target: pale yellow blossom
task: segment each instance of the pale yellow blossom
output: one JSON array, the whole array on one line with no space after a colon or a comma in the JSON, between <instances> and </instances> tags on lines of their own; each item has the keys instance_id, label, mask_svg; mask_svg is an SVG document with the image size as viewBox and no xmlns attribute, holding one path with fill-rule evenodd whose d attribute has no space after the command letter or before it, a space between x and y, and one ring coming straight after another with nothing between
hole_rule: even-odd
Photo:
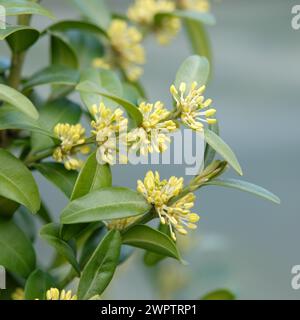
<instances>
[{"instance_id":1,"label":"pale yellow blossom","mask_svg":"<svg viewBox=\"0 0 300 320\"><path fill-rule=\"evenodd\" d=\"M61 292L56 288L50 288L46 293L46 300L77 300L77 296L72 294L71 290L67 291L63 290Z\"/></svg>"},{"instance_id":2,"label":"pale yellow blossom","mask_svg":"<svg viewBox=\"0 0 300 320\"><path fill-rule=\"evenodd\" d=\"M114 111L104 105L104 103L100 103L98 108L95 104L92 108L92 114L95 120L91 122L92 129L92 134L95 135L98 146L97 153L97 161L101 164L107 163L111 165L116 164L116 159L118 146L118 142L125 142L124 139L126 139L127 125L128 121L123 115L123 111L119 108Z\"/></svg>"},{"instance_id":3,"label":"pale yellow blossom","mask_svg":"<svg viewBox=\"0 0 300 320\"><path fill-rule=\"evenodd\" d=\"M75 170L80 168L82 164L81 160L77 158L77 153L87 154L89 151L89 146L83 145L85 142L85 129L79 124L74 125L58 123L54 128L54 133L57 138L61 140L61 144L54 150L53 157L55 161L64 163L65 168L69 170Z\"/></svg>"},{"instance_id":4,"label":"pale yellow blossom","mask_svg":"<svg viewBox=\"0 0 300 320\"><path fill-rule=\"evenodd\" d=\"M199 220L199 216L195 213L191 213L190 209L194 206L195 196L193 193L189 193L173 203L171 201L183 191L183 178L177 178L173 176L168 180L161 180L158 172L149 171L146 175L144 181L138 180L137 185L137 189L145 198L148 202L154 206L162 224L166 224L169 226L171 237L176 240L175 230L183 235L187 234L186 228L194 229L198 226L195 223Z\"/></svg>"},{"instance_id":5,"label":"pale yellow blossom","mask_svg":"<svg viewBox=\"0 0 300 320\"><path fill-rule=\"evenodd\" d=\"M143 47L141 44L142 38L142 34L134 27L128 25L126 21L118 19L112 20L112 22L108 30L108 34L113 52L115 55L115 62L123 69L127 76L131 81L135 81L139 79L143 72L143 70L141 67L145 62L145 52Z\"/></svg>"},{"instance_id":6,"label":"pale yellow blossom","mask_svg":"<svg viewBox=\"0 0 300 320\"><path fill-rule=\"evenodd\" d=\"M169 0L135 0L134 4L129 7L127 14L130 20L142 26L148 27L152 29L155 33L156 37L160 44L166 44L170 42L176 35L180 29L181 25L180 20L175 17L164 17L160 19L159 23L155 23L155 16L159 13L169 13L173 12L176 8L175 3Z\"/></svg>"},{"instance_id":7,"label":"pale yellow blossom","mask_svg":"<svg viewBox=\"0 0 300 320\"><path fill-rule=\"evenodd\" d=\"M11 298L14 300L24 300L25 298L25 294L23 289L21 288L16 288L14 292L12 293Z\"/></svg>"},{"instance_id":8,"label":"pale yellow blossom","mask_svg":"<svg viewBox=\"0 0 300 320\"><path fill-rule=\"evenodd\" d=\"M127 142L131 151L135 151L139 150L143 156L154 151L157 152L164 152L167 148L170 141L169 133L175 132L177 128L175 122L171 120L166 120L170 113L164 106L161 102L158 101L154 104L143 102L139 105L139 109L143 116L143 121L140 127L134 129L129 132L127 138Z\"/></svg>"},{"instance_id":9,"label":"pale yellow blossom","mask_svg":"<svg viewBox=\"0 0 300 320\"><path fill-rule=\"evenodd\" d=\"M94 58L92 64L94 68L96 68L108 70L112 67L111 66L109 62L110 61L108 61L103 58Z\"/></svg>"},{"instance_id":10,"label":"pale yellow blossom","mask_svg":"<svg viewBox=\"0 0 300 320\"><path fill-rule=\"evenodd\" d=\"M170 89L170 90L177 105L177 109L180 115L182 122L188 126L192 129L198 131L202 131L204 126L203 123L214 124L218 121L214 118L211 118L216 114L216 110L212 108L209 108L212 103L212 99L205 99L203 95L206 87L204 85L198 88L197 87L197 82L193 82L190 89L188 89L186 83L181 83L178 90L173 84Z\"/></svg>"}]
</instances>

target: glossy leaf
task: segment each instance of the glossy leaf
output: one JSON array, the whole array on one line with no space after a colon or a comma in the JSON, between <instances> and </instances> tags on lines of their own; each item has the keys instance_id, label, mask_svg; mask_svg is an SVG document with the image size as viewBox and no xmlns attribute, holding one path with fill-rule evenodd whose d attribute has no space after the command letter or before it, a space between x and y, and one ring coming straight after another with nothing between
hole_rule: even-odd
<instances>
[{"instance_id":1,"label":"glossy leaf","mask_svg":"<svg viewBox=\"0 0 300 320\"><path fill-rule=\"evenodd\" d=\"M91 21L100 27L106 30L110 24L111 19L111 15L106 4L104 0L70 0L78 9L82 15L86 17Z\"/></svg>"},{"instance_id":2,"label":"glossy leaf","mask_svg":"<svg viewBox=\"0 0 300 320\"><path fill-rule=\"evenodd\" d=\"M77 54L79 64L81 69L85 71L87 69L91 67L91 62L96 58L103 56L104 52L104 45L100 42L98 34L76 30L65 31L65 34L68 39L70 44Z\"/></svg>"},{"instance_id":3,"label":"glossy leaf","mask_svg":"<svg viewBox=\"0 0 300 320\"><path fill-rule=\"evenodd\" d=\"M204 158L204 166L205 168L210 164L212 163L215 157L216 153L216 151L208 144L206 144ZM217 123L215 124L209 125L209 129L215 133L217 135L219 135L219 124Z\"/></svg>"},{"instance_id":4,"label":"glossy leaf","mask_svg":"<svg viewBox=\"0 0 300 320\"><path fill-rule=\"evenodd\" d=\"M165 234L148 226L144 225L136 225L131 228L126 232L122 236L122 243L150 251L155 253L174 258L180 261L180 257L175 243Z\"/></svg>"},{"instance_id":5,"label":"glossy leaf","mask_svg":"<svg viewBox=\"0 0 300 320\"><path fill-rule=\"evenodd\" d=\"M39 122L42 127L47 130L53 134L53 130L56 124L61 123L77 124L79 122L82 112L82 111L79 105L67 99L59 99L48 103L40 108L40 115ZM31 152L37 152L54 146L55 144L53 140L47 136L39 134L33 133L31 137Z\"/></svg>"},{"instance_id":6,"label":"glossy leaf","mask_svg":"<svg viewBox=\"0 0 300 320\"><path fill-rule=\"evenodd\" d=\"M77 90L81 92L94 93L98 94L111 100L122 106L127 112L130 117L135 121L136 126L138 126L142 123L143 119L143 117L137 106L126 100L113 94L102 91L99 91L99 90L92 82L88 81L84 81L79 84L76 88Z\"/></svg>"},{"instance_id":7,"label":"glossy leaf","mask_svg":"<svg viewBox=\"0 0 300 320\"><path fill-rule=\"evenodd\" d=\"M176 87L179 88L181 82L187 83L187 88L189 89L192 83L196 81L199 86L205 85L208 79L210 71L209 62L205 57L201 57L197 55L194 55L187 58L182 64L178 70L176 75L175 84Z\"/></svg>"},{"instance_id":8,"label":"glossy leaf","mask_svg":"<svg viewBox=\"0 0 300 320\"><path fill-rule=\"evenodd\" d=\"M24 85L24 90L28 90L34 87L48 84L63 85L74 86L78 83L79 79L79 74L77 70L71 69L67 67L54 65L39 71L27 80Z\"/></svg>"},{"instance_id":9,"label":"glossy leaf","mask_svg":"<svg viewBox=\"0 0 300 320\"><path fill-rule=\"evenodd\" d=\"M35 266L35 253L31 242L25 235L21 229L14 224L12 220L7 221L5 220L0 220L0 265L4 266L7 270L16 274L22 277L26 277L34 270Z\"/></svg>"},{"instance_id":10,"label":"glossy leaf","mask_svg":"<svg viewBox=\"0 0 300 320\"><path fill-rule=\"evenodd\" d=\"M26 282L24 291L25 295L25 300L35 300L37 299L42 300L46 300L46 293L50 288L55 287L55 283L53 279L49 274L38 269L37 269L31 273Z\"/></svg>"},{"instance_id":11,"label":"glossy leaf","mask_svg":"<svg viewBox=\"0 0 300 320\"><path fill-rule=\"evenodd\" d=\"M20 204L16 202L0 196L0 218L11 218L17 210L19 208Z\"/></svg>"},{"instance_id":12,"label":"glossy leaf","mask_svg":"<svg viewBox=\"0 0 300 320\"><path fill-rule=\"evenodd\" d=\"M215 179L207 182L205 185L211 185L225 187L231 188L246 192L251 193L265 199L280 205L280 199L275 195L269 191L261 187L251 183L244 181L233 179Z\"/></svg>"},{"instance_id":13,"label":"glossy leaf","mask_svg":"<svg viewBox=\"0 0 300 320\"><path fill-rule=\"evenodd\" d=\"M206 57L210 63L211 67L213 63L213 59L211 45L207 32L203 23L195 21L190 20L186 20L184 24L185 29L188 37L190 41L193 52L198 55Z\"/></svg>"},{"instance_id":14,"label":"glossy leaf","mask_svg":"<svg viewBox=\"0 0 300 320\"><path fill-rule=\"evenodd\" d=\"M86 161L79 174L77 179L70 199L71 201L84 196L92 191L111 186L112 182L112 177L110 168L108 164L104 165L101 165L97 163L95 151L89 157ZM90 225L89 223L78 223L80 224L62 225L61 234L62 239L70 239L75 236Z\"/></svg>"},{"instance_id":15,"label":"glossy leaf","mask_svg":"<svg viewBox=\"0 0 300 320\"><path fill-rule=\"evenodd\" d=\"M111 108L117 107L118 103L104 97L99 94L98 91L108 92L117 96L122 96L123 92L122 89L122 85L119 79L113 71L107 70L103 70L87 69L82 72L80 79L80 83L85 83L85 81L89 81L91 83L91 87L86 88L89 90L92 88L96 90L98 92L89 91L80 91L80 95L82 100L85 104L89 111L91 111L91 107L95 104L98 105L102 102Z\"/></svg>"},{"instance_id":16,"label":"glossy leaf","mask_svg":"<svg viewBox=\"0 0 300 320\"><path fill-rule=\"evenodd\" d=\"M103 35L107 38L107 34L106 31L97 25L94 24L86 21L70 20L63 20L65 21L60 21L54 24L47 28L47 30L58 32L66 32L72 30L79 30L82 32L87 32L94 33L98 35Z\"/></svg>"},{"instance_id":17,"label":"glossy leaf","mask_svg":"<svg viewBox=\"0 0 300 320\"><path fill-rule=\"evenodd\" d=\"M1 84L0 85L0 102L1 100L11 105L35 120L38 119L39 115L35 107L28 98L16 90L8 86Z\"/></svg>"},{"instance_id":18,"label":"glossy leaf","mask_svg":"<svg viewBox=\"0 0 300 320\"><path fill-rule=\"evenodd\" d=\"M166 258L166 257L167 256L156 253L147 250L144 255L144 263L148 266L154 266L161 261ZM162 234L163 233L169 237L170 235L170 230L168 225L166 224L159 223L158 232L159 230Z\"/></svg>"},{"instance_id":19,"label":"glossy leaf","mask_svg":"<svg viewBox=\"0 0 300 320\"><path fill-rule=\"evenodd\" d=\"M0 176L0 195L4 197L19 203L23 205L29 209L32 213L36 213L40 206L40 198L38 188L33 177L31 173L25 165L20 160L16 158L6 150L0 149L0 161L1 165Z\"/></svg>"},{"instance_id":20,"label":"glossy leaf","mask_svg":"<svg viewBox=\"0 0 300 320\"><path fill-rule=\"evenodd\" d=\"M197 22L200 22L207 25L213 25L216 23L215 18L212 14L209 13L199 12L195 10L174 10L176 11L168 12L161 12L157 14L156 14L155 18L157 23L158 23L163 19L166 17L177 17L184 20L189 20Z\"/></svg>"},{"instance_id":21,"label":"glossy leaf","mask_svg":"<svg viewBox=\"0 0 300 320\"><path fill-rule=\"evenodd\" d=\"M39 121L32 118L23 113L21 113L15 108L14 107L5 105L0 108L0 130L13 129L21 129L39 133L50 137L53 137L53 132L51 132L42 127L42 126Z\"/></svg>"},{"instance_id":22,"label":"glossy leaf","mask_svg":"<svg viewBox=\"0 0 300 320\"><path fill-rule=\"evenodd\" d=\"M106 220L123 218L131 216L137 216L148 212L152 208L139 193L124 187L108 187L91 192L85 196L70 202L61 214L61 223L66 224L71 224L85 222L90 222Z\"/></svg>"},{"instance_id":23,"label":"glossy leaf","mask_svg":"<svg viewBox=\"0 0 300 320\"><path fill-rule=\"evenodd\" d=\"M72 171L65 169L64 165L62 164L50 162L43 162L39 164L35 164L34 166L44 177L52 183L64 193L68 198L70 197L75 183L78 175L76 171Z\"/></svg>"},{"instance_id":24,"label":"glossy leaf","mask_svg":"<svg viewBox=\"0 0 300 320\"><path fill-rule=\"evenodd\" d=\"M212 131L208 129L205 129L204 132L205 141L218 153L225 159L228 163L239 175L243 175L243 173L240 165L235 155L231 149L217 134Z\"/></svg>"},{"instance_id":25,"label":"glossy leaf","mask_svg":"<svg viewBox=\"0 0 300 320\"><path fill-rule=\"evenodd\" d=\"M58 253L62 256L72 265L76 272L80 275L80 269L78 263L76 259L75 253L68 243L61 239L59 235L60 233L60 225L54 223L50 223L50 224L45 225L41 228L40 232L40 236L52 246L53 246Z\"/></svg>"},{"instance_id":26,"label":"glossy leaf","mask_svg":"<svg viewBox=\"0 0 300 320\"><path fill-rule=\"evenodd\" d=\"M138 89L132 84L127 82L123 84L123 91L124 91L123 95L125 99L129 101L135 105L138 105L140 99L142 98L140 93Z\"/></svg>"},{"instance_id":27,"label":"glossy leaf","mask_svg":"<svg viewBox=\"0 0 300 320\"><path fill-rule=\"evenodd\" d=\"M6 40L9 46L14 53L19 53L24 51L31 47L39 38L40 33L39 32L39 31L33 28L29 27L23 27L16 30L6 37ZM9 28L13 28L15 27L11 27Z\"/></svg>"},{"instance_id":28,"label":"glossy leaf","mask_svg":"<svg viewBox=\"0 0 300 320\"><path fill-rule=\"evenodd\" d=\"M101 295L110 282L112 278L119 260L120 251L121 245L121 237L119 231L115 230L111 230L105 237L101 242L94 252L90 259L83 270L82 275L80 279L78 290L78 295L80 299L86 300L95 296L96 295Z\"/></svg>"},{"instance_id":29,"label":"glossy leaf","mask_svg":"<svg viewBox=\"0 0 300 320\"><path fill-rule=\"evenodd\" d=\"M112 183L112 177L110 168L108 164L104 165L99 164L96 159L96 153L94 152L89 156L79 174L73 190L72 195L70 200L74 200L78 198L82 197L91 192L105 187L110 187Z\"/></svg>"},{"instance_id":30,"label":"glossy leaf","mask_svg":"<svg viewBox=\"0 0 300 320\"><path fill-rule=\"evenodd\" d=\"M38 4L38 3L31 2L24 0L0 0L0 5L4 6L6 10L6 15L8 16L21 15L31 14L29 15L38 15L45 16L49 18L54 19L55 18L52 13L52 12Z\"/></svg>"},{"instance_id":31,"label":"glossy leaf","mask_svg":"<svg viewBox=\"0 0 300 320\"><path fill-rule=\"evenodd\" d=\"M209 293L202 297L201 300L235 300L235 295L226 289L220 289Z\"/></svg>"},{"instance_id":32,"label":"glossy leaf","mask_svg":"<svg viewBox=\"0 0 300 320\"><path fill-rule=\"evenodd\" d=\"M23 231L29 240L30 240L33 244L36 238L36 221L35 216L32 215L27 208L26 208L22 206L18 208L18 212L13 216L13 220L18 227Z\"/></svg>"},{"instance_id":33,"label":"glossy leaf","mask_svg":"<svg viewBox=\"0 0 300 320\"><path fill-rule=\"evenodd\" d=\"M76 53L74 49L70 43L67 37L61 33L57 32L49 32L50 36L50 45L51 53L50 51L51 59L51 64L54 65L65 66L70 68L77 69L79 65L78 58Z\"/></svg>"}]
</instances>

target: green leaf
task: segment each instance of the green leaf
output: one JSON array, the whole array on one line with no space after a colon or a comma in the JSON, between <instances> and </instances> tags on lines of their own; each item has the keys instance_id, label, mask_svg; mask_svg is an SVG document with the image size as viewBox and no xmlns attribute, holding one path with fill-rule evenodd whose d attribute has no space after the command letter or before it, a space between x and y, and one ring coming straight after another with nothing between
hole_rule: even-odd
<instances>
[{"instance_id":1,"label":"green leaf","mask_svg":"<svg viewBox=\"0 0 300 320\"><path fill-rule=\"evenodd\" d=\"M110 167L108 164L104 165L99 165L96 159L96 154L94 151L89 157L86 161L79 174L77 179L70 199L71 201L84 196L92 191L100 189L104 187L110 187L112 183L112 177ZM62 225L61 236L64 239L69 239L84 229L88 224L82 223L77 224L67 225Z\"/></svg>"},{"instance_id":2,"label":"green leaf","mask_svg":"<svg viewBox=\"0 0 300 320\"><path fill-rule=\"evenodd\" d=\"M30 117L34 119L38 119L39 115L35 107L27 97L20 93L16 90L8 86L1 84L0 85L0 102L1 100L13 106Z\"/></svg>"},{"instance_id":3,"label":"green leaf","mask_svg":"<svg viewBox=\"0 0 300 320\"><path fill-rule=\"evenodd\" d=\"M35 222L36 222L35 218L25 207L21 206L18 210L18 213L13 216L13 220L18 227L23 231L29 240L30 240L33 244L36 238L36 226Z\"/></svg>"},{"instance_id":4,"label":"green leaf","mask_svg":"<svg viewBox=\"0 0 300 320\"><path fill-rule=\"evenodd\" d=\"M47 30L53 31L56 32L67 32L71 30L78 30L82 32L87 32L94 33L98 35L104 35L106 38L107 36L106 30L94 24L86 21L70 20L63 20L65 21L60 21L48 27Z\"/></svg>"},{"instance_id":5,"label":"green leaf","mask_svg":"<svg viewBox=\"0 0 300 320\"><path fill-rule=\"evenodd\" d=\"M117 96L122 96L123 92L121 83L119 79L113 71L109 70L97 70L89 68L83 71L80 78L80 83L84 83L87 81L91 83L92 88L94 88L97 92L89 92L81 91L80 94L82 100L85 104L89 111L91 112L91 108L94 104L98 105L102 102L109 107L114 108L119 104L98 94L98 90L99 91L109 92L110 93Z\"/></svg>"},{"instance_id":6,"label":"green leaf","mask_svg":"<svg viewBox=\"0 0 300 320\"><path fill-rule=\"evenodd\" d=\"M0 0L0 5L4 6L6 10L6 16L23 15L29 14L32 15L40 15L45 16L51 19L55 19L55 18L52 13L52 12L47 9L46 9L37 3L31 2L24 0L9 0L11 1L4 0Z\"/></svg>"},{"instance_id":7,"label":"green leaf","mask_svg":"<svg viewBox=\"0 0 300 320\"><path fill-rule=\"evenodd\" d=\"M226 289L220 289L209 293L202 297L201 300L235 300L235 295Z\"/></svg>"},{"instance_id":8,"label":"green leaf","mask_svg":"<svg viewBox=\"0 0 300 320\"><path fill-rule=\"evenodd\" d=\"M12 31L6 38L6 40L13 53L18 53L22 52L26 50L30 47L38 40L40 35L39 31L33 28L24 26L11 26L6 29L7 32L7 29L13 29L17 28L17 30ZM1 37L1 29L0 31L0 39Z\"/></svg>"},{"instance_id":9,"label":"green leaf","mask_svg":"<svg viewBox=\"0 0 300 320\"><path fill-rule=\"evenodd\" d=\"M188 20L186 20L184 26L189 39L193 50L195 54L206 57L210 63L210 66L212 66L213 60L211 45L209 38L204 25L200 22Z\"/></svg>"},{"instance_id":10,"label":"green leaf","mask_svg":"<svg viewBox=\"0 0 300 320\"><path fill-rule=\"evenodd\" d=\"M46 293L51 287L55 287L55 283L53 279L49 274L38 269L36 269L36 270L32 272L26 282L25 287L25 300L35 300L37 299L42 300L46 300Z\"/></svg>"},{"instance_id":11,"label":"green leaf","mask_svg":"<svg viewBox=\"0 0 300 320\"><path fill-rule=\"evenodd\" d=\"M79 72L76 70L68 68L63 66L53 65L42 70L38 72L32 76L25 82L24 86L24 90L29 90L37 86L49 84L61 85L74 86L78 83L79 79Z\"/></svg>"},{"instance_id":12,"label":"green leaf","mask_svg":"<svg viewBox=\"0 0 300 320\"><path fill-rule=\"evenodd\" d=\"M77 124L79 122L82 112L82 111L79 105L67 99L60 99L58 100L52 101L40 108L40 115L39 122L42 127L47 130L53 134L53 130L56 124L61 123ZM47 136L39 134L33 133L31 137L31 152L36 152L50 148L55 145L54 141Z\"/></svg>"},{"instance_id":13,"label":"green leaf","mask_svg":"<svg viewBox=\"0 0 300 320\"><path fill-rule=\"evenodd\" d=\"M244 181L233 179L215 179L205 183L204 185L210 185L226 187L248 192L268 200L277 204L280 204L280 199L275 195L269 191L261 187L251 183Z\"/></svg>"},{"instance_id":14,"label":"green leaf","mask_svg":"<svg viewBox=\"0 0 300 320\"><path fill-rule=\"evenodd\" d=\"M140 215L148 212L152 208L140 194L127 188L119 187L108 187L91 192L85 196L77 199L69 203L63 211L61 215L61 223L66 224L71 224L85 222L91 222L105 220L116 219Z\"/></svg>"},{"instance_id":15,"label":"green leaf","mask_svg":"<svg viewBox=\"0 0 300 320\"><path fill-rule=\"evenodd\" d=\"M179 253L175 244L167 235L146 225L136 225L131 228L126 232L122 236L122 243L150 251L155 253L174 258L180 260Z\"/></svg>"},{"instance_id":16,"label":"green leaf","mask_svg":"<svg viewBox=\"0 0 300 320\"><path fill-rule=\"evenodd\" d=\"M33 177L31 173L25 165L18 159L4 149L0 149L0 161L1 165L0 176L0 195L4 197L19 203L23 205L29 209L32 213L36 213L39 209L41 200L40 199L38 188Z\"/></svg>"},{"instance_id":17,"label":"green leaf","mask_svg":"<svg viewBox=\"0 0 300 320\"><path fill-rule=\"evenodd\" d=\"M78 289L78 295L79 299L87 300L92 297L96 295L101 295L110 282L112 278L119 260L120 251L121 245L121 237L119 231L115 230L111 230L105 237L94 252L84 269L81 276Z\"/></svg>"},{"instance_id":18,"label":"green leaf","mask_svg":"<svg viewBox=\"0 0 300 320\"><path fill-rule=\"evenodd\" d=\"M139 91L136 86L131 83L127 82L123 84L123 91L124 91L123 95L125 99L129 101L135 105L138 105L139 101L142 97Z\"/></svg>"},{"instance_id":19,"label":"green leaf","mask_svg":"<svg viewBox=\"0 0 300 320\"><path fill-rule=\"evenodd\" d=\"M189 57L184 61L180 67L177 72L175 82L174 84L178 89L182 81L183 82L186 83L188 91L190 88L192 83L196 81L199 86L205 85L208 79L210 71L209 62L205 57L201 57L197 55L194 55Z\"/></svg>"},{"instance_id":20,"label":"green leaf","mask_svg":"<svg viewBox=\"0 0 300 320\"><path fill-rule=\"evenodd\" d=\"M2 40L6 39L12 51L18 53L23 51L27 49L35 43L39 37L40 34L39 31L31 27L27 26L13 26L7 25L5 29L0 29L0 40Z\"/></svg>"},{"instance_id":21,"label":"green leaf","mask_svg":"<svg viewBox=\"0 0 300 320\"><path fill-rule=\"evenodd\" d=\"M212 131L208 129L204 129L204 137L207 143L217 152L226 160L239 175L243 175L243 173L240 165L235 155L231 149L217 134Z\"/></svg>"},{"instance_id":22,"label":"green leaf","mask_svg":"<svg viewBox=\"0 0 300 320\"><path fill-rule=\"evenodd\" d=\"M80 270L75 254L73 250L68 244L68 243L61 239L59 235L60 233L60 224L51 223L46 225L45 225L41 228L40 232L40 236L52 246L54 247L56 251L66 259L73 267L77 273L79 276L80 274Z\"/></svg>"},{"instance_id":23,"label":"green leaf","mask_svg":"<svg viewBox=\"0 0 300 320\"><path fill-rule=\"evenodd\" d=\"M35 266L35 253L31 242L25 235L22 230L15 225L12 220L6 221L0 220L0 265L4 266L8 271L13 272L22 277L26 277L34 270Z\"/></svg>"},{"instance_id":24,"label":"green leaf","mask_svg":"<svg viewBox=\"0 0 300 320\"><path fill-rule=\"evenodd\" d=\"M111 14L108 9L104 0L70 0L77 8L83 16L87 17L89 19L94 23L100 27L105 30L109 27L111 20Z\"/></svg>"},{"instance_id":25,"label":"green leaf","mask_svg":"<svg viewBox=\"0 0 300 320\"><path fill-rule=\"evenodd\" d=\"M112 177L110 167L108 164L104 165L99 164L96 159L96 151L89 156L79 174L72 193L70 200L74 200L78 198L82 197L91 192L105 187L110 187L112 183Z\"/></svg>"},{"instance_id":26,"label":"green leaf","mask_svg":"<svg viewBox=\"0 0 300 320\"><path fill-rule=\"evenodd\" d=\"M11 106L5 105L6 106L1 106L0 111L0 130L13 129L21 129L39 133L46 135L50 137L53 137L53 133L49 131L42 127L39 121L35 120L23 113L21 113L15 108Z\"/></svg>"},{"instance_id":27,"label":"green leaf","mask_svg":"<svg viewBox=\"0 0 300 320\"><path fill-rule=\"evenodd\" d=\"M216 21L214 16L212 14L208 13L199 12L194 10L174 10L176 11L168 12L161 12L157 14L156 13L155 19L158 24L161 20L167 17L177 17L185 20L199 22L208 25L215 25Z\"/></svg>"},{"instance_id":28,"label":"green leaf","mask_svg":"<svg viewBox=\"0 0 300 320\"><path fill-rule=\"evenodd\" d=\"M148 266L154 266L161 261L166 258L166 257L167 256L156 253L150 251L146 251L144 255L144 263ZM168 225L166 224L159 223L158 231L170 237L170 230Z\"/></svg>"},{"instance_id":29,"label":"green leaf","mask_svg":"<svg viewBox=\"0 0 300 320\"><path fill-rule=\"evenodd\" d=\"M49 30L50 38L50 45L51 53L50 51L51 59L51 64L54 65L65 66L73 69L77 69L79 65L77 54L67 38L62 33L56 32L50 32Z\"/></svg>"},{"instance_id":30,"label":"green leaf","mask_svg":"<svg viewBox=\"0 0 300 320\"><path fill-rule=\"evenodd\" d=\"M98 58L104 55L104 46L99 40L99 36L93 33L76 30L71 30L64 33L68 39L70 44L77 54L81 69L84 70L91 67L91 62L96 58Z\"/></svg>"},{"instance_id":31,"label":"green leaf","mask_svg":"<svg viewBox=\"0 0 300 320\"><path fill-rule=\"evenodd\" d=\"M0 196L0 217L3 218L11 218L17 210L19 208L20 204L16 202L5 198Z\"/></svg>"},{"instance_id":32,"label":"green leaf","mask_svg":"<svg viewBox=\"0 0 300 320\"><path fill-rule=\"evenodd\" d=\"M207 143L205 147L204 162L204 166L205 168L212 163L215 157L216 153L216 151L208 144ZM215 134L219 136L219 127L218 123L214 123L216 124L209 125L209 129L215 133Z\"/></svg>"},{"instance_id":33,"label":"green leaf","mask_svg":"<svg viewBox=\"0 0 300 320\"><path fill-rule=\"evenodd\" d=\"M117 103L123 107L127 112L130 117L135 121L135 125L138 126L142 123L143 119L143 117L137 106L128 101L113 94L101 91L91 82L89 81L85 81L76 86L76 90L77 90L81 92L86 92L98 94L111 100Z\"/></svg>"},{"instance_id":34,"label":"green leaf","mask_svg":"<svg viewBox=\"0 0 300 320\"><path fill-rule=\"evenodd\" d=\"M72 171L65 169L64 165L62 164L50 162L44 162L39 164L35 164L34 166L43 176L57 187L69 198L70 198L72 191L78 175L76 171Z\"/></svg>"}]
</instances>

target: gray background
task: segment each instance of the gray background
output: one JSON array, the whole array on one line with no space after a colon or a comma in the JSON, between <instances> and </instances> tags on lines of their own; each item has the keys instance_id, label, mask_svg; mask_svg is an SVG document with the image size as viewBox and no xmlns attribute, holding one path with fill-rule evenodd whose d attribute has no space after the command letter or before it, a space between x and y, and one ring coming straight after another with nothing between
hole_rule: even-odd
<instances>
[{"instance_id":1,"label":"gray background","mask_svg":"<svg viewBox=\"0 0 300 320\"><path fill-rule=\"evenodd\" d=\"M222 136L236 152L244 171L244 179L262 185L280 196L282 204L278 206L244 193L211 187L199 192L196 211L202 216L197 233L181 241L185 259L190 265L182 266L166 260L156 271L142 266L140 253L133 255L119 270L106 295L111 298L197 298L209 290L221 287L231 288L240 298L251 299L300 299L300 293L291 289L291 266L300 264L299 203L299 115L299 74L300 32L291 29L291 8L298 1L278 0L224 0L214 3L213 11L217 19L217 25L209 29L214 55L214 74L206 94L213 98L220 122ZM151 40L146 42L148 61L143 79L152 100L158 99L170 104L169 86L179 65L190 53L189 45L181 34L169 47L161 48ZM135 188L136 181L150 168L129 166L126 170L118 167L114 168L114 184L123 184ZM31 74L46 62L47 44L45 40L30 51L27 61L26 73ZM57 214L66 203L66 199L42 178L38 177L43 186L48 204ZM66 1L44 0L44 6L51 8L59 18L74 17L78 15ZM164 166L161 170L166 177L171 174L184 175L183 167ZM122 0L107 1L113 7L121 11L128 1ZM1 55L8 51L1 45ZM39 249L45 249L44 244L36 244ZM43 19L37 19L35 23L40 24ZM231 171L229 175L234 178L235 173Z\"/></svg>"}]
</instances>

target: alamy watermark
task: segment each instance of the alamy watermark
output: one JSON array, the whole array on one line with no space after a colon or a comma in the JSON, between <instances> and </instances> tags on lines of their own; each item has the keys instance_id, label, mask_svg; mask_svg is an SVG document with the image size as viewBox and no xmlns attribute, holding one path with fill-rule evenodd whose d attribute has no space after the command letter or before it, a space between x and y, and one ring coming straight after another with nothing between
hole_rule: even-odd
<instances>
[{"instance_id":1,"label":"alamy watermark","mask_svg":"<svg viewBox=\"0 0 300 320\"><path fill-rule=\"evenodd\" d=\"M0 29L6 29L6 10L4 6L0 5Z\"/></svg>"},{"instance_id":2,"label":"alamy watermark","mask_svg":"<svg viewBox=\"0 0 300 320\"><path fill-rule=\"evenodd\" d=\"M124 135L116 135L112 133L105 137L106 141L103 146L98 148L97 157L99 163L101 163L107 152L112 159L111 164L128 164L136 165L140 164L145 165L151 164L152 165L185 165L185 175L197 175L201 170L204 164L205 145L204 132L196 132L189 129L184 129L169 133L167 137L156 130L151 130L147 138L138 138L135 147L128 145L124 140ZM103 140L105 133L101 131L101 137ZM164 152L158 152L161 148ZM143 150L149 150L144 153ZM151 148L152 152L148 152ZM165 148L162 148L163 143Z\"/></svg>"},{"instance_id":3,"label":"alamy watermark","mask_svg":"<svg viewBox=\"0 0 300 320\"><path fill-rule=\"evenodd\" d=\"M294 30L299 30L300 28L300 4L298 5L293 6L291 12L293 16L292 20L291 21L291 25Z\"/></svg>"},{"instance_id":4,"label":"alamy watermark","mask_svg":"<svg viewBox=\"0 0 300 320\"><path fill-rule=\"evenodd\" d=\"M6 289L6 272L4 267L2 266L0 266L0 290L5 289Z\"/></svg>"}]
</instances>

